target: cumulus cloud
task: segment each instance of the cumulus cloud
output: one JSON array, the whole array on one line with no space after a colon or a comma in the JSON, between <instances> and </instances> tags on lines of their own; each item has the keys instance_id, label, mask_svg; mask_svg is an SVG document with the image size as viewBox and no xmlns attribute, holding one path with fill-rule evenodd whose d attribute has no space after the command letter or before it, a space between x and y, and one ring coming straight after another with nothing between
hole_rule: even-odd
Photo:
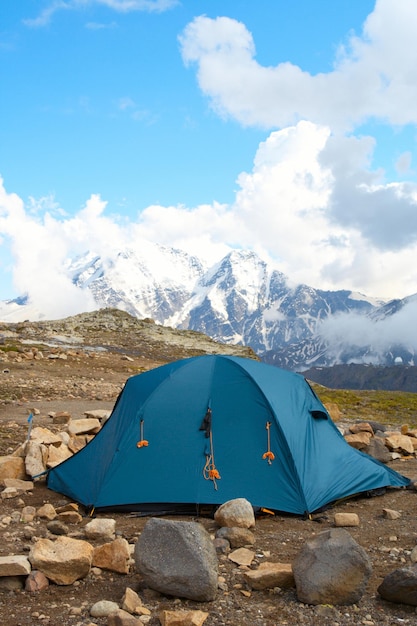
<instances>
[{"instance_id":1,"label":"cumulus cloud","mask_svg":"<svg viewBox=\"0 0 417 626\"><path fill-rule=\"evenodd\" d=\"M254 250L294 281L326 289L351 289L376 297L403 297L415 293L417 244L416 206L417 186L410 183L383 183L380 173L371 170L373 142L366 138L359 140L351 138L335 139L328 128L301 121L296 126L273 132L258 148L251 172L241 172L237 181L239 188L231 205L215 203L193 207L152 205L139 212L135 221L109 214L106 202L94 194L86 203L85 207L74 215L67 216L53 198L44 198L37 202L32 199L26 207L18 196L7 193L2 184L0 198L0 236L9 241L14 259L14 280L17 293L27 293L45 303L47 297L56 302L71 293L65 302L76 302L65 268L67 259L91 251L107 260L127 247L139 246L141 241L150 241L184 250L199 257L208 265L216 263L233 248L242 247ZM62 297L58 282L62 276Z\"/></svg>"},{"instance_id":2,"label":"cumulus cloud","mask_svg":"<svg viewBox=\"0 0 417 626\"><path fill-rule=\"evenodd\" d=\"M47 2L45 6L36 18L29 18L23 21L28 26L34 28L43 27L50 23L55 13L64 10L78 10L101 5L120 13L128 13L134 11L159 12L163 12L170 9L178 4L178 0L53 0ZM93 29L102 28L103 25L89 22L88 27Z\"/></svg>"},{"instance_id":3,"label":"cumulus cloud","mask_svg":"<svg viewBox=\"0 0 417 626\"><path fill-rule=\"evenodd\" d=\"M417 48L414 43L417 19L414 0L377 0L374 10L367 18L360 36L352 35L344 46L339 46L332 71L313 75L287 60L272 67L264 67L256 61L255 41L244 24L228 17L209 18L205 16L196 17L185 29L180 37L183 60L188 65L196 65L198 85L219 114L232 117L246 125L256 125L267 128L281 128L305 119L341 130L352 128L371 118L398 125L417 122L417 83L413 78L417 61Z\"/></svg>"}]
</instances>

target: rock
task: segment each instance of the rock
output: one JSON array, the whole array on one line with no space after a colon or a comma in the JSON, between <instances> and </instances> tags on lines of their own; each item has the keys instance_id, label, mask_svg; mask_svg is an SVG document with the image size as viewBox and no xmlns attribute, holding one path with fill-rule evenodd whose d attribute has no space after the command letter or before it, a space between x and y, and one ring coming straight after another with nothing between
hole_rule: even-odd
<instances>
[{"instance_id":1,"label":"rock","mask_svg":"<svg viewBox=\"0 0 417 626\"><path fill-rule=\"evenodd\" d=\"M216 553L221 554L227 554L230 552L231 546L230 548L230 543L225 539L219 538L215 538L213 542L214 548L215 546Z\"/></svg>"},{"instance_id":2,"label":"rock","mask_svg":"<svg viewBox=\"0 0 417 626\"><path fill-rule=\"evenodd\" d=\"M235 550L228 555L228 559L235 563L239 565L244 565L249 566L252 562L255 556L254 552L248 549L244 548L240 548Z\"/></svg>"},{"instance_id":3,"label":"rock","mask_svg":"<svg viewBox=\"0 0 417 626\"><path fill-rule=\"evenodd\" d=\"M24 585L24 576L5 576L0 578L0 591L19 591L23 589Z\"/></svg>"},{"instance_id":4,"label":"rock","mask_svg":"<svg viewBox=\"0 0 417 626\"><path fill-rule=\"evenodd\" d=\"M83 519L82 517L77 511L73 510L69 510L67 511L57 512L57 518L61 521L66 524L79 524L81 523Z\"/></svg>"},{"instance_id":5,"label":"rock","mask_svg":"<svg viewBox=\"0 0 417 626\"><path fill-rule=\"evenodd\" d=\"M395 570L386 576L377 590L381 597L391 602L417 606L417 566L412 566L408 568L403 568Z\"/></svg>"},{"instance_id":6,"label":"rock","mask_svg":"<svg viewBox=\"0 0 417 626\"><path fill-rule=\"evenodd\" d=\"M382 463L387 463L391 460L391 456L389 451L386 446L384 438L376 436L374 436L370 441L369 445L364 448L364 452L371 456Z\"/></svg>"},{"instance_id":7,"label":"rock","mask_svg":"<svg viewBox=\"0 0 417 626\"><path fill-rule=\"evenodd\" d=\"M386 446L391 450L404 452L408 454L414 454L414 447L411 438L406 435L396 434L391 434L386 437Z\"/></svg>"},{"instance_id":8,"label":"rock","mask_svg":"<svg viewBox=\"0 0 417 626\"><path fill-rule=\"evenodd\" d=\"M59 411L61 412L57 412L52 416L52 420L53 424L64 425L69 423L71 419L71 414L65 411Z\"/></svg>"},{"instance_id":9,"label":"rock","mask_svg":"<svg viewBox=\"0 0 417 626\"><path fill-rule=\"evenodd\" d=\"M13 487L7 487L2 491L0 495L2 500L10 499L18 496L20 492L15 488Z\"/></svg>"},{"instance_id":10,"label":"rock","mask_svg":"<svg viewBox=\"0 0 417 626\"><path fill-rule=\"evenodd\" d=\"M74 435L69 438L68 444L67 444L70 451L74 454L84 448L86 444L86 437L85 435L81 435L75 436Z\"/></svg>"},{"instance_id":11,"label":"rock","mask_svg":"<svg viewBox=\"0 0 417 626\"><path fill-rule=\"evenodd\" d=\"M221 527L237 527L248 528L255 527L255 518L252 505L244 498L238 498L229 501L220 506L216 511L214 515L214 518L217 524Z\"/></svg>"},{"instance_id":12,"label":"rock","mask_svg":"<svg viewBox=\"0 0 417 626\"><path fill-rule=\"evenodd\" d=\"M273 588L277 587L282 588L290 588L295 586L294 577L291 564L285 563L276 563L264 562L259 565L258 569L248 571L244 572L244 577L246 581L252 589L259 590Z\"/></svg>"},{"instance_id":13,"label":"rock","mask_svg":"<svg viewBox=\"0 0 417 626\"><path fill-rule=\"evenodd\" d=\"M140 597L135 591L128 587L127 587L123 596L120 603L120 608L125 611L129 613L133 614L137 608L142 606L142 602Z\"/></svg>"},{"instance_id":14,"label":"rock","mask_svg":"<svg viewBox=\"0 0 417 626\"><path fill-rule=\"evenodd\" d=\"M360 422L362 423L357 423L350 426L349 430L352 434L356 434L362 432L367 432L371 434L371 435L375 435L372 426L367 422Z\"/></svg>"},{"instance_id":15,"label":"rock","mask_svg":"<svg viewBox=\"0 0 417 626\"><path fill-rule=\"evenodd\" d=\"M46 469L46 464L48 453L47 446L44 445L35 441L29 441L27 444L25 460L24 461L26 472L28 476L34 477L38 476L43 473Z\"/></svg>"},{"instance_id":16,"label":"rock","mask_svg":"<svg viewBox=\"0 0 417 626\"><path fill-rule=\"evenodd\" d=\"M4 479L17 479L24 480L26 477L26 472L25 463L23 458L19 456L4 456L0 458L0 484L4 486Z\"/></svg>"},{"instance_id":17,"label":"rock","mask_svg":"<svg viewBox=\"0 0 417 626\"><path fill-rule=\"evenodd\" d=\"M134 617L130 614L122 609L118 609L116 612L109 614L107 622L107 626L143 626L143 622L141 620Z\"/></svg>"},{"instance_id":18,"label":"rock","mask_svg":"<svg viewBox=\"0 0 417 626\"><path fill-rule=\"evenodd\" d=\"M199 610L189 610L187 611L183 610L179 611L169 610L162 610L159 614L159 619L162 626L202 626L210 614Z\"/></svg>"},{"instance_id":19,"label":"rock","mask_svg":"<svg viewBox=\"0 0 417 626\"><path fill-rule=\"evenodd\" d=\"M25 590L32 593L39 592L43 591L49 587L49 581L47 577L41 572L37 570L32 570L28 577L26 578L25 585Z\"/></svg>"},{"instance_id":20,"label":"rock","mask_svg":"<svg viewBox=\"0 0 417 626\"><path fill-rule=\"evenodd\" d=\"M247 528L235 527L221 527L216 533L216 538L220 538L225 539L230 543L231 547L236 548L242 547L248 545L253 545L255 542L255 537L253 533Z\"/></svg>"},{"instance_id":21,"label":"rock","mask_svg":"<svg viewBox=\"0 0 417 626\"><path fill-rule=\"evenodd\" d=\"M50 503L46 503L36 511L36 517L43 519L45 519L51 521L55 519L57 515L55 508Z\"/></svg>"},{"instance_id":22,"label":"rock","mask_svg":"<svg viewBox=\"0 0 417 626\"><path fill-rule=\"evenodd\" d=\"M373 435L369 432L359 432L355 434L349 434L344 437L348 444L356 449L361 450L365 449L369 445Z\"/></svg>"},{"instance_id":23,"label":"rock","mask_svg":"<svg viewBox=\"0 0 417 626\"><path fill-rule=\"evenodd\" d=\"M77 435L89 433L97 433L101 427L101 422L97 419L91 418L82 419L72 420L68 426L68 431L70 435Z\"/></svg>"},{"instance_id":24,"label":"rock","mask_svg":"<svg viewBox=\"0 0 417 626\"><path fill-rule=\"evenodd\" d=\"M127 574L129 571L130 551L128 542L123 538L119 537L113 541L102 545L95 548L93 553L92 564L97 567L108 570L117 572L123 574Z\"/></svg>"},{"instance_id":25,"label":"rock","mask_svg":"<svg viewBox=\"0 0 417 626\"><path fill-rule=\"evenodd\" d=\"M25 523L32 522L34 519L36 514L36 510L34 507L30 506L24 506L21 512L21 521Z\"/></svg>"},{"instance_id":26,"label":"rock","mask_svg":"<svg viewBox=\"0 0 417 626\"><path fill-rule=\"evenodd\" d=\"M383 512L383 516L388 519L393 520L401 518L401 513L395 510L384 508L382 512Z\"/></svg>"},{"instance_id":27,"label":"rock","mask_svg":"<svg viewBox=\"0 0 417 626\"><path fill-rule=\"evenodd\" d=\"M321 604L344 605L355 604L361 599L372 571L371 562L363 548L359 546L347 531L341 528L336 528L321 532L305 544L296 557L293 563L293 570L298 599L305 604Z\"/></svg>"},{"instance_id":28,"label":"rock","mask_svg":"<svg viewBox=\"0 0 417 626\"><path fill-rule=\"evenodd\" d=\"M345 513L336 513L334 516L334 522L336 527L354 527L359 526L360 522L358 514L352 513Z\"/></svg>"},{"instance_id":29,"label":"rock","mask_svg":"<svg viewBox=\"0 0 417 626\"><path fill-rule=\"evenodd\" d=\"M102 600L97 602L91 607L90 612L91 617L106 617L119 610L119 605L112 601Z\"/></svg>"},{"instance_id":30,"label":"rock","mask_svg":"<svg viewBox=\"0 0 417 626\"><path fill-rule=\"evenodd\" d=\"M72 456L72 452L69 450L68 446L62 443L58 446L49 446L48 451L48 455L46 463L46 467L50 468L54 467Z\"/></svg>"},{"instance_id":31,"label":"rock","mask_svg":"<svg viewBox=\"0 0 417 626\"><path fill-rule=\"evenodd\" d=\"M48 531L53 534L56 535L67 535L69 531L69 529L67 525L61 521L59 520L51 520L46 526Z\"/></svg>"},{"instance_id":32,"label":"rock","mask_svg":"<svg viewBox=\"0 0 417 626\"><path fill-rule=\"evenodd\" d=\"M30 436L30 440L35 442L39 444L50 445L52 444L57 445L61 445L61 440L59 436L46 428L40 427L36 427L32 429Z\"/></svg>"},{"instance_id":33,"label":"rock","mask_svg":"<svg viewBox=\"0 0 417 626\"><path fill-rule=\"evenodd\" d=\"M20 493L21 493L33 490L34 485L33 481L11 478L5 478L3 481L4 486L7 488L14 488Z\"/></svg>"},{"instance_id":34,"label":"rock","mask_svg":"<svg viewBox=\"0 0 417 626\"><path fill-rule=\"evenodd\" d=\"M91 566L93 553L94 549L92 545L85 541L74 539L64 536L60 536L54 541L47 539L41 539L34 544L29 553L29 559L34 569L38 569L44 573L49 579L59 585L69 585L73 583L77 580L85 577L89 572Z\"/></svg>"},{"instance_id":35,"label":"rock","mask_svg":"<svg viewBox=\"0 0 417 626\"><path fill-rule=\"evenodd\" d=\"M30 562L26 556L20 555L12 555L8 556L0 556L0 577L7 576L27 576L31 571L31 566Z\"/></svg>"},{"instance_id":36,"label":"rock","mask_svg":"<svg viewBox=\"0 0 417 626\"><path fill-rule=\"evenodd\" d=\"M115 539L116 523L115 519L102 519L98 518L94 519L87 523L84 529L85 534L88 539L97 539L101 540L108 541Z\"/></svg>"},{"instance_id":37,"label":"rock","mask_svg":"<svg viewBox=\"0 0 417 626\"><path fill-rule=\"evenodd\" d=\"M217 576L218 564L216 552L209 534L200 524L193 522L174 521L155 518L151 518L147 522L135 546L134 554L136 569L142 576L146 585L162 593L187 598L198 601L210 601L214 599L217 591Z\"/></svg>"},{"instance_id":38,"label":"rock","mask_svg":"<svg viewBox=\"0 0 417 626\"><path fill-rule=\"evenodd\" d=\"M110 410L100 409L94 409L96 410L92 410L84 411L84 415L89 419L94 418L99 420L102 422L106 421L109 417L111 413L111 411Z\"/></svg>"}]
</instances>

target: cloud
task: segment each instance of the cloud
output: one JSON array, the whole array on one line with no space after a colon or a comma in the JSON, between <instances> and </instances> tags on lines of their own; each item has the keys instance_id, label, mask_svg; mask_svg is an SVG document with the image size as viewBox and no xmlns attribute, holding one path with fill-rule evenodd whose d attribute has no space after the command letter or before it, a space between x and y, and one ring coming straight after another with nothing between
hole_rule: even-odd
<instances>
[{"instance_id":1,"label":"cloud","mask_svg":"<svg viewBox=\"0 0 417 626\"><path fill-rule=\"evenodd\" d=\"M26 25L33 28L43 27L50 23L55 13L64 10L80 10L91 7L97 6L104 6L119 13L127 13L135 11L155 12L159 13L170 9L179 4L179 0L54 0L49 2L36 18L23 20ZM103 25L93 22L89 22L87 28L95 29L104 27Z\"/></svg>"},{"instance_id":2,"label":"cloud","mask_svg":"<svg viewBox=\"0 0 417 626\"><path fill-rule=\"evenodd\" d=\"M416 185L409 183L383 183L381 173L371 170L374 143L368 138L335 138L328 128L301 121L295 126L273 132L258 147L251 172L242 172L237 179L238 189L232 204L213 203L193 207L152 205L141 210L133 220L109 214L106 202L96 195L91 196L82 210L69 217L53 198L32 199L26 207L18 196L7 193L2 184L0 198L0 235L10 243L14 260L14 279L17 292L41 296L36 283L48 284L50 271L54 282L54 302L59 292L58 275L62 272L64 293L69 288L66 276L66 261L70 257L90 251L107 259L128 247L140 246L144 240L181 249L200 258L208 265L214 264L235 247L252 249L288 276L293 283L304 283L322 289L350 289L376 297L402 297L415 293L417 281Z\"/></svg>"},{"instance_id":3,"label":"cloud","mask_svg":"<svg viewBox=\"0 0 417 626\"><path fill-rule=\"evenodd\" d=\"M369 318L353 313L348 313L331 316L323 320L318 329L318 333L333 346L337 346L339 350L345 346L362 348L369 347L371 351L370 360L372 361L376 356L388 351L395 345L402 345L412 351L417 350L417 336L415 332L415 321L417 314L417 300L412 299L395 315L375 322Z\"/></svg>"},{"instance_id":4,"label":"cloud","mask_svg":"<svg viewBox=\"0 0 417 626\"><path fill-rule=\"evenodd\" d=\"M208 98L216 112L225 117L231 117L243 124L271 128L283 128L304 119L345 131L374 118L385 123L400 125L417 122L417 82L414 77L417 63L417 48L414 43L417 26L417 14L414 0L377 0L374 10L367 18L360 36L351 35L346 44L339 47L332 70L313 75L287 60L272 67L261 66L256 60L256 52L254 40L244 24L228 17L209 18L201 15L187 25L180 37L181 52L185 65L196 65L198 85Z\"/></svg>"}]
</instances>

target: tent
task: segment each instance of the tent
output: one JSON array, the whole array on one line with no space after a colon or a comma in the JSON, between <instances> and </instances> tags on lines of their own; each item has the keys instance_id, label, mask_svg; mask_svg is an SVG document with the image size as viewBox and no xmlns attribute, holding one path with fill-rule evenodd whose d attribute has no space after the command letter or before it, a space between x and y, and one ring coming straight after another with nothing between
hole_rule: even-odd
<instances>
[{"instance_id":1,"label":"tent","mask_svg":"<svg viewBox=\"0 0 417 626\"><path fill-rule=\"evenodd\" d=\"M206 355L179 360L129 378L109 418L100 431L82 450L49 471L47 481L48 488L66 495L88 508L150 512L202 511L205 505L218 505L234 498L245 498L255 507L297 514L309 514L338 499L388 486L406 486L410 481L369 456L354 449L346 442L324 407L303 376L250 359L219 355Z\"/></svg>"}]
</instances>

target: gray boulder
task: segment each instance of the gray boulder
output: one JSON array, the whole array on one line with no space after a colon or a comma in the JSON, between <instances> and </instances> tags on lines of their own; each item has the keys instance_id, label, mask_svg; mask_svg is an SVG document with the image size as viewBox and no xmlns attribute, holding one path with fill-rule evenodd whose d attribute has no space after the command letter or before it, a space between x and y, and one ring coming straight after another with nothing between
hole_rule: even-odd
<instances>
[{"instance_id":1,"label":"gray boulder","mask_svg":"<svg viewBox=\"0 0 417 626\"><path fill-rule=\"evenodd\" d=\"M407 568L402 568L395 570L386 576L381 584L378 588L378 592L382 598L391 602L417 606L417 566L412 566Z\"/></svg>"},{"instance_id":2,"label":"gray boulder","mask_svg":"<svg viewBox=\"0 0 417 626\"><path fill-rule=\"evenodd\" d=\"M143 577L145 584L163 594L186 598L198 601L211 601L215 598L217 587L218 562L215 548L209 534L200 524L193 522L172 521L155 518L151 518L146 524L135 546L134 555L136 569Z\"/></svg>"},{"instance_id":3,"label":"gray boulder","mask_svg":"<svg viewBox=\"0 0 417 626\"><path fill-rule=\"evenodd\" d=\"M293 571L298 599L303 603L315 605L321 604L342 605L348 605L355 604L361 599L372 571L371 562L363 548L359 546L347 531L341 528L335 528L324 531L305 544L298 554L293 564Z\"/></svg>"}]
</instances>

